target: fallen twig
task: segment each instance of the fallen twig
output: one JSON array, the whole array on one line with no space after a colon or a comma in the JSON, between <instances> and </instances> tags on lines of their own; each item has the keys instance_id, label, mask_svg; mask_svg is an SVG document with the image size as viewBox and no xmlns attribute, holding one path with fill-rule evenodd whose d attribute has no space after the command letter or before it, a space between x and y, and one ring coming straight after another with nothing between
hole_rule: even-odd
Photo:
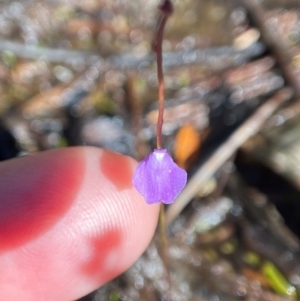
<instances>
[{"instance_id":1,"label":"fallen twig","mask_svg":"<svg viewBox=\"0 0 300 301\"><path fill-rule=\"evenodd\" d=\"M221 145L199 169L193 177L188 182L188 183L176 200L169 208L166 214L166 222L168 226L180 213L184 208L192 199L196 195L199 190L213 175L245 141L258 132L263 124L281 104L291 98L292 94L292 90L289 88L283 88L268 100L244 123Z\"/></svg>"},{"instance_id":2,"label":"fallen twig","mask_svg":"<svg viewBox=\"0 0 300 301\"><path fill-rule=\"evenodd\" d=\"M0 52L7 51L13 52L16 56L27 59L43 59L50 62L55 63L73 64L79 61L87 67L92 66L100 67L103 69L121 69L125 70L130 69L146 68L155 61L155 56L151 54L139 58L131 54L114 55L107 58L101 56L95 52L73 50L67 49L59 49L36 46L37 45L26 45L19 42L0 39ZM238 51L231 47L227 46L204 49L196 49L183 52L171 52L164 54L164 68L169 68L193 64L197 63L202 64L212 69L220 70L226 68L243 64L251 59L260 55L265 51L265 46L260 43L255 43L242 51Z\"/></svg>"},{"instance_id":3,"label":"fallen twig","mask_svg":"<svg viewBox=\"0 0 300 301\"><path fill-rule=\"evenodd\" d=\"M259 29L261 33L262 39L266 44L274 56L282 74L287 84L288 85L293 88L295 97L298 98L300 97L300 87L299 82L294 73L292 63L292 56L291 56L288 48L282 40L278 38L278 34L274 29L267 25L264 15L264 11L259 1L257 0L247 1L249 0L243 0L243 3L247 10L251 15L253 19L255 24Z\"/></svg>"}]
</instances>

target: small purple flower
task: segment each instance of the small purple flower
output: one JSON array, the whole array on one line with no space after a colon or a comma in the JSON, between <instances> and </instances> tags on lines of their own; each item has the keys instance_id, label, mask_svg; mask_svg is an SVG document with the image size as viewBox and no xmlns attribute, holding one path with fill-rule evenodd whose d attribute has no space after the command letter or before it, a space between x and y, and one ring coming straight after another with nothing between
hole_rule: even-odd
<instances>
[{"instance_id":1,"label":"small purple flower","mask_svg":"<svg viewBox=\"0 0 300 301\"><path fill-rule=\"evenodd\" d=\"M168 154L166 149L156 149L142 161L138 165L133 176L133 184L140 193L145 199L148 204L152 204L162 202L166 204L173 203L177 196L186 184L187 179L187 175L186 171L178 167L174 162L170 155Z\"/></svg>"}]
</instances>

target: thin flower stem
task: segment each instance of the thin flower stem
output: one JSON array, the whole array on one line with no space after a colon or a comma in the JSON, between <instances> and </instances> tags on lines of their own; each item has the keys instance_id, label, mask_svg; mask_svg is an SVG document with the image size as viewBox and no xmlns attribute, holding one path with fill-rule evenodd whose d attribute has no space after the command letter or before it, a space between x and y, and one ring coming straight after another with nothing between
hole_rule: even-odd
<instances>
[{"instance_id":1,"label":"thin flower stem","mask_svg":"<svg viewBox=\"0 0 300 301\"><path fill-rule=\"evenodd\" d=\"M164 90L163 58L162 51L163 35L165 26L168 18L173 11L173 7L170 0L164 0L163 4L160 6L161 14L162 12L161 18L158 24L158 28L156 34L153 45L153 49L156 53L157 65L158 91L159 109L157 125L157 149L162 149L162 132L164 109L164 97L165 99ZM170 273L168 268L167 253L168 247L166 229L164 204L161 202L160 209L159 222L161 239L162 241L162 259L164 263L167 275L167 279L169 283L169 290L171 290L171 284ZM171 300L170 296L171 295L167 296L168 300Z\"/></svg>"},{"instance_id":2,"label":"thin flower stem","mask_svg":"<svg viewBox=\"0 0 300 301\"><path fill-rule=\"evenodd\" d=\"M159 111L158 115L157 128L157 149L162 149L162 128L163 124L164 106L164 84L163 63L162 48L163 38L163 34L167 19L171 14L173 12L173 8L172 4L169 0L165 0L160 9L162 13L162 16L160 21L158 27L155 38L153 48L156 54L157 64L158 89Z\"/></svg>"},{"instance_id":3,"label":"thin flower stem","mask_svg":"<svg viewBox=\"0 0 300 301\"><path fill-rule=\"evenodd\" d=\"M169 286L169 293L166 300L169 301L171 300L171 292L173 287L172 286L170 271L169 272L168 256L167 251L168 253L168 243L166 229L165 217L165 213L164 204L162 203L161 202L160 209L159 219L160 235L162 243L162 252L161 254L163 262L165 267L166 275Z\"/></svg>"},{"instance_id":4,"label":"thin flower stem","mask_svg":"<svg viewBox=\"0 0 300 301\"><path fill-rule=\"evenodd\" d=\"M163 249L167 249L167 236L166 231L165 214L164 205L165 204L161 203L160 208L159 220L159 224L161 236L163 247Z\"/></svg>"}]
</instances>

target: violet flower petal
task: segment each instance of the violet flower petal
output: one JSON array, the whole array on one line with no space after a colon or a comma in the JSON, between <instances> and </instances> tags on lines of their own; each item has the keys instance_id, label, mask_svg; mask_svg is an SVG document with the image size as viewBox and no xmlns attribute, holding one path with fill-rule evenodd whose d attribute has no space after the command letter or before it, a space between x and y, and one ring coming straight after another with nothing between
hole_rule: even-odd
<instances>
[{"instance_id":1,"label":"violet flower petal","mask_svg":"<svg viewBox=\"0 0 300 301\"><path fill-rule=\"evenodd\" d=\"M133 176L133 184L140 193L145 199L148 204L154 204L160 202L167 204L173 203L177 196L186 184L187 179L187 175L186 171L178 167L169 154L168 154L166 149L156 149L143 160L138 165Z\"/></svg>"}]
</instances>

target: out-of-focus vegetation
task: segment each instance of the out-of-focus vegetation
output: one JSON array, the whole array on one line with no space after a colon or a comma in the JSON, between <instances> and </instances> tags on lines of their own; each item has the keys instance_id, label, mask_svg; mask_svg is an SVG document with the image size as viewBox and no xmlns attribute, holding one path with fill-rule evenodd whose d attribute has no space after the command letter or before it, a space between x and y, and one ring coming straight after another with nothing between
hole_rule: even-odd
<instances>
[{"instance_id":1,"label":"out-of-focus vegetation","mask_svg":"<svg viewBox=\"0 0 300 301\"><path fill-rule=\"evenodd\" d=\"M143 256L123 275L83 300L154 300L165 300L169 293L174 301L271 300L299 300L300 275L299 238L300 197L299 116L300 111L298 85L300 61L300 8L296 0L252 1L247 1L187 0L174 1L175 11L167 25L163 46L165 57L166 108L163 132L165 146L188 172L191 180L188 184L197 193L189 194L184 190L180 200L187 206L183 212L170 208L176 213L170 226L169 258L173 285L170 289L160 254L160 242L156 237ZM151 49L157 18L157 1L99 0L45 1L0 1L0 160L49 149L75 145L96 145L141 159L154 147L157 113L157 83L155 61ZM253 134L244 121L251 116L252 124L259 124ZM215 152L225 149L228 154L220 159L213 157ZM266 113L259 108L272 103L273 108ZM198 175L213 174L203 183Z\"/></svg>"}]
</instances>

